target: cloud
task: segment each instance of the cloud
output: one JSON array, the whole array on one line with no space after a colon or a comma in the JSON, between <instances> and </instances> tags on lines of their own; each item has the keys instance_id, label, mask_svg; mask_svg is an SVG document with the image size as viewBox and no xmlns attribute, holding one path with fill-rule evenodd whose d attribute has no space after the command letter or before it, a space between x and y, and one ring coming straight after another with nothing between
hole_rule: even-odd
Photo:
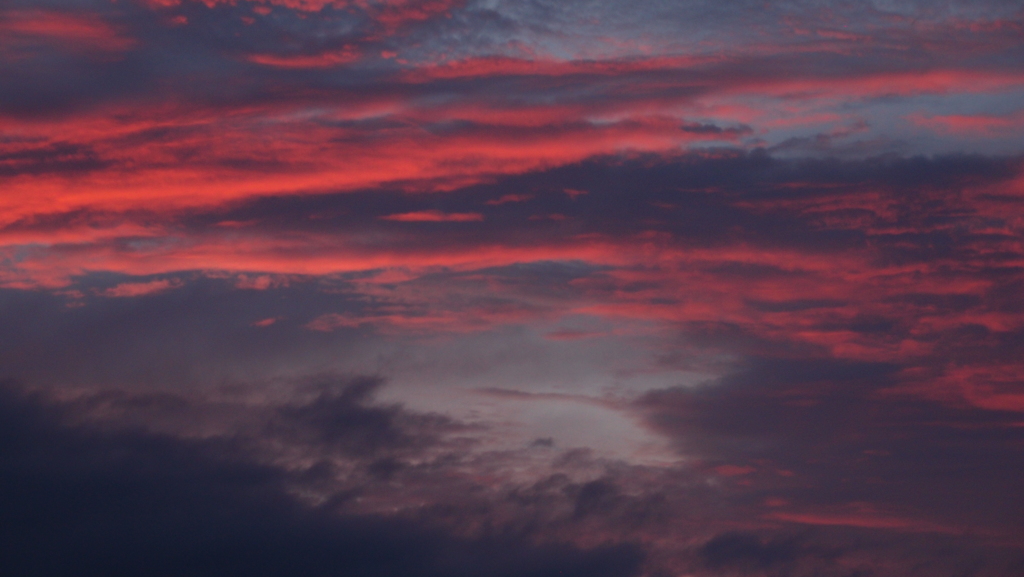
<instances>
[{"instance_id":1,"label":"cloud","mask_svg":"<svg viewBox=\"0 0 1024 577\"><path fill-rule=\"evenodd\" d=\"M13 573L241 573L488 575L723 575L1004 577L1021 573L1020 453L1024 431L1022 199L1024 195L1019 129L1021 10L1015 3L800 0L784 3L528 1L168 0L108 3L14 1L0 18L0 374L34 387L0 392L0 511L14 529L2 535Z\"/></svg>"},{"instance_id":2,"label":"cloud","mask_svg":"<svg viewBox=\"0 0 1024 577\"><path fill-rule=\"evenodd\" d=\"M180 282L173 282L169 280L155 280L150 282L138 283L121 283L100 293L104 296L118 298L146 296L182 286Z\"/></svg>"},{"instance_id":3,"label":"cloud","mask_svg":"<svg viewBox=\"0 0 1024 577\"><path fill-rule=\"evenodd\" d=\"M255 54L247 56L247 60L262 65L284 68L317 68L337 66L354 62L358 60L360 56L357 51L347 48L338 51L323 53L311 56L298 55L282 56L267 54Z\"/></svg>"},{"instance_id":4,"label":"cloud","mask_svg":"<svg viewBox=\"0 0 1024 577\"><path fill-rule=\"evenodd\" d=\"M9 528L0 539L8 552L2 566L18 573L52 574L129 572L138 575L159 575L169 570L198 575L273 575L297 571L312 575L352 574L461 576L466 575L562 575L635 576L642 558L639 551L630 546L610 546L582 549L566 544L533 545L518 537L459 538L415 519L344 515L333 512L329 504L313 508L296 501L286 489L293 473L253 461L230 439L188 440L130 430L113 432L61 423L68 408L4 387L0 406L3 413L0 505Z\"/></svg>"},{"instance_id":5,"label":"cloud","mask_svg":"<svg viewBox=\"0 0 1024 577\"><path fill-rule=\"evenodd\" d=\"M899 223L900 214L880 212L874 203L883 190L928 186L954 191L976 178L975 190L1001 183L1011 187L1016 169L1013 161L964 157L854 161L784 161L756 154L722 153L706 157L690 155L642 160L607 158L505 179L484 188L465 186L430 202L442 208L425 208L421 196L374 190L309 198L283 195L263 200L203 209L153 209L142 212L77 212L24 217L7 226L9 251L28 238L55 247L35 246L21 258L19 268L52 266L69 275L82 268L74 262L83 253L90 254L91 268L135 274L153 274L200 268L266 273L322 274L396 266L495 266L527 261L581 258L601 264L622 263L661 235L665 259L671 246L704 259L689 244L733 245L731 259L767 259L785 269L784 259L798 259L810 266L816 257L785 255L774 248L737 248L740 241L801 252L807 247L844 247L846 259L864 258L863 243L870 238L879 259L926 258L920 242L903 243L890 232L901 226L927 227L927 223ZM509 190L572 188L601 191L573 202L547 194L528 203L508 203L481 210L477 193L512 194ZM654 180L635 206L616 194L616 190L638 176ZM386 228L386 223L474 221L480 218L490 227ZM529 227L529 218L539 213L564 215L571 228L556 221ZM101 242L60 245L75 227ZM920 228L935 248L941 237L950 240L949 229ZM967 202L962 192L936 200L951 211L953 202ZM757 199L741 189L749 185L774 197ZM167 232L165 223L176 220L194 228ZM217 225L225 221L263 223L230 229ZM672 178L688 190L681 193L672 190ZM926 194L918 187L913 202L923 202ZM699 193L699 189L721 189L722 195ZM526 226L533 236L525 238L516 229ZM955 216L972 223L968 214Z\"/></svg>"},{"instance_id":6,"label":"cloud","mask_svg":"<svg viewBox=\"0 0 1024 577\"><path fill-rule=\"evenodd\" d=\"M450 213L446 214L436 210L427 210L425 211L420 211L389 215L380 217L382 220L386 220L398 222L477 222L485 220L481 213Z\"/></svg>"},{"instance_id":7,"label":"cloud","mask_svg":"<svg viewBox=\"0 0 1024 577\"><path fill-rule=\"evenodd\" d=\"M380 378L359 378L348 382L321 385L322 391L312 400L302 404L282 407L277 410L277 419L270 425L274 433L308 439L312 444L334 446L345 455L365 458L386 456L390 453L415 450L437 443L442 432L458 430L460 426L442 415L413 415L401 410L399 406L369 406L368 401L372 392L384 383Z\"/></svg>"},{"instance_id":8,"label":"cloud","mask_svg":"<svg viewBox=\"0 0 1024 577\"><path fill-rule=\"evenodd\" d=\"M36 175L43 174L75 174L106 168L110 164L100 159L95 151L88 146L57 142L35 147L18 146L21 143L0 143L0 176Z\"/></svg>"},{"instance_id":9,"label":"cloud","mask_svg":"<svg viewBox=\"0 0 1024 577\"><path fill-rule=\"evenodd\" d=\"M499 206L508 203L515 203L528 201L534 197L533 195L510 194L506 194L497 199L490 200L484 203L490 206Z\"/></svg>"},{"instance_id":10,"label":"cloud","mask_svg":"<svg viewBox=\"0 0 1024 577\"><path fill-rule=\"evenodd\" d=\"M1018 111L1003 115L982 114L970 115L965 114L932 116L926 117L918 115L911 118L914 123L937 130L955 134L966 135L978 134L991 136L1015 131L1024 125L1024 112Z\"/></svg>"},{"instance_id":11,"label":"cloud","mask_svg":"<svg viewBox=\"0 0 1024 577\"><path fill-rule=\"evenodd\" d=\"M698 549L703 562L712 569L718 569L735 566L765 570L792 565L801 552L797 540L773 541L764 544L755 534L736 532L717 535Z\"/></svg>"},{"instance_id":12,"label":"cloud","mask_svg":"<svg viewBox=\"0 0 1024 577\"><path fill-rule=\"evenodd\" d=\"M9 56L12 51L14 58L26 55L18 52L29 50L33 44L40 42L54 42L79 51L123 52L133 47L136 42L131 38L125 37L114 27L95 15L87 13L74 14L55 10L4 10L4 21L0 23L0 31L4 36L0 49Z\"/></svg>"}]
</instances>

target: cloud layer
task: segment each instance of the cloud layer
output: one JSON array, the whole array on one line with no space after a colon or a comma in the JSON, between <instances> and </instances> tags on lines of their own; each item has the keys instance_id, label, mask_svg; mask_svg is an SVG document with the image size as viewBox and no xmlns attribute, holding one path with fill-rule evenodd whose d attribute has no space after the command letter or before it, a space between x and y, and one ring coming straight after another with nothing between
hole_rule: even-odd
<instances>
[{"instance_id":1,"label":"cloud layer","mask_svg":"<svg viewBox=\"0 0 1024 577\"><path fill-rule=\"evenodd\" d=\"M1017 488L1024 441L1024 217L1024 152L1020 145L1024 12L1012 2L749 3L574 1L155 0L110 2L11 2L0 8L0 307L0 490L2 567L13 573L183 575L715 575L1011 577L1024 571L1024 504Z\"/></svg>"}]
</instances>

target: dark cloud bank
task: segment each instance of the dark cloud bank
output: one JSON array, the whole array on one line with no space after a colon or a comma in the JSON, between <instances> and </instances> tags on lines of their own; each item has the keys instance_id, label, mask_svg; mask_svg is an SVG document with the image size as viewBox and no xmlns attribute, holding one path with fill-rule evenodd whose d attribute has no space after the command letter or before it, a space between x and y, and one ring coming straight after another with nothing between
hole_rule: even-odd
<instances>
[{"instance_id":1,"label":"dark cloud bank","mask_svg":"<svg viewBox=\"0 0 1024 577\"><path fill-rule=\"evenodd\" d=\"M585 450L554 450L543 440L525 451L551 451L551 473L535 481L496 486L458 472L487 470L511 455L470 455L465 442L474 429L438 415L416 413L371 399L381 380L317 378L300 385L295 399L246 409L250 414L224 433L198 438L190 434L211 411L221 423L228 412L221 404L171 394L96 392L62 401L6 383L0 391L0 548L4 573L34 575L312 575L548 576L706 575L880 577L912 575L1012 577L1024 569L1024 554L1012 536L1020 524L1021 503L1014 490L1019 477L1021 431L999 427L1003 418L910 403L882 406L868 401L872 388L892 370L887 366L767 359L705 391L664 390L637 400L637 409L699 459L680 469L656 470L591 460ZM361 498L400 503L413 493L424 504L389 512L359 512ZM815 391L816 405L792 405L792 387L829 381ZM795 509L833 514L811 524L771 513ZM572 470L595 466L604 471L592 481L572 481ZM158 432L160 422L185 423L179 432ZM767 499L786 500L784 509L764 508ZM722 465L751 467L737 478Z\"/></svg>"},{"instance_id":2,"label":"dark cloud bank","mask_svg":"<svg viewBox=\"0 0 1024 577\"><path fill-rule=\"evenodd\" d=\"M493 535L471 539L459 538L423 520L337 514L330 500L318 507L301 504L286 489L298 480L284 470L257 462L233 439L189 440L135 430L108 430L64 423L73 406L43 401L6 383L0 393L0 542L0 568L9 575L348 575L371 576L425 575L430 576L622 576L636 574L644 555L629 544L582 549L566 544L532 544L527 535ZM358 394L359 382L328 402L324 397L292 412L322 414L325 402L335 404L331 422L314 419L325 435L379 439L378 446L404 443L390 421L396 415L384 409L357 409L345 395Z\"/></svg>"}]
</instances>

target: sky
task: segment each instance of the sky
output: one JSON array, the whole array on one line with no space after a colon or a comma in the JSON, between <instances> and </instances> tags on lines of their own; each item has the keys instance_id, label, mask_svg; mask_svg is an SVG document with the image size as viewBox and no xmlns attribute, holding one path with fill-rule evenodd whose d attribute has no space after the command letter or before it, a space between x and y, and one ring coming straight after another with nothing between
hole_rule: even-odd
<instances>
[{"instance_id":1,"label":"sky","mask_svg":"<svg viewBox=\"0 0 1024 577\"><path fill-rule=\"evenodd\" d=\"M0 13L0 573L21 575L471 577L1015 577L1024 574L1024 68L1024 6L1017 0L735 0L1 0Z\"/></svg>"}]
</instances>

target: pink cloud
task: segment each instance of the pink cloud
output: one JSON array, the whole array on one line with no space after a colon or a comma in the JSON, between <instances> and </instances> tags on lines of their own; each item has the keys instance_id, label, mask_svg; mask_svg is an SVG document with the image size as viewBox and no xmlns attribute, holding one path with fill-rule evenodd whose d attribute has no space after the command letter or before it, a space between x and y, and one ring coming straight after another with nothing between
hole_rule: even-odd
<instances>
[{"instance_id":1,"label":"pink cloud","mask_svg":"<svg viewBox=\"0 0 1024 577\"><path fill-rule=\"evenodd\" d=\"M950 134L985 136L991 136L1017 134L1024 128L1024 110L1004 115L991 115L987 114L969 115L945 115L927 116L916 114L908 117L910 121L917 125Z\"/></svg>"},{"instance_id":2,"label":"pink cloud","mask_svg":"<svg viewBox=\"0 0 1024 577\"><path fill-rule=\"evenodd\" d=\"M136 40L125 35L115 27L94 16L88 15L77 15L45 10L0 10L0 51L7 44L12 44L20 40L33 39L43 40L78 49L118 52L126 50L136 45Z\"/></svg>"},{"instance_id":3,"label":"pink cloud","mask_svg":"<svg viewBox=\"0 0 1024 577\"><path fill-rule=\"evenodd\" d=\"M483 215L478 213L446 213L436 210L425 210L391 215L380 217L382 220L386 220L400 222L477 222L485 220Z\"/></svg>"},{"instance_id":4,"label":"pink cloud","mask_svg":"<svg viewBox=\"0 0 1024 577\"><path fill-rule=\"evenodd\" d=\"M508 203L518 203L527 201L535 197L534 195L516 194L506 194L497 199L493 199L485 202L486 205L495 206L499 206Z\"/></svg>"},{"instance_id":5,"label":"pink cloud","mask_svg":"<svg viewBox=\"0 0 1024 577\"><path fill-rule=\"evenodd\" d=\"M767 519L808 525L831 526L838 526L869 529L883 529L914 533L939 533L955 535L963 534L963 530L958 528L922 520L874 513L867 511L860 513L855 512L844 514L794 513L778 511L774 511L764 516Z\"/></svg>"},{"instance_id":6,"label":"pink cloud","mask_svg":"<svg viewBox=\"0 0 1024 577\"><path fill-rule=\"evenodd\" d=\"M344 49L311 55L295 55L287 56L271 54L253 54L246 56L246 60L258 64L281 68L323 68L348 64L359 60L361 55L355 47L345 47Z\"/></svg>"},{"instance_id":7,"label":"pink cloud","mask_svg":"<svg viewBox=\"0 0 1024 577\"><path fill-rule=\"evenodd\" d=\"M158 280L140 283L122 283L99 293L103 296L116 298L135 297L144 296L164 292L181 286L180 281Z\"/></svg>"}]
</instances>

